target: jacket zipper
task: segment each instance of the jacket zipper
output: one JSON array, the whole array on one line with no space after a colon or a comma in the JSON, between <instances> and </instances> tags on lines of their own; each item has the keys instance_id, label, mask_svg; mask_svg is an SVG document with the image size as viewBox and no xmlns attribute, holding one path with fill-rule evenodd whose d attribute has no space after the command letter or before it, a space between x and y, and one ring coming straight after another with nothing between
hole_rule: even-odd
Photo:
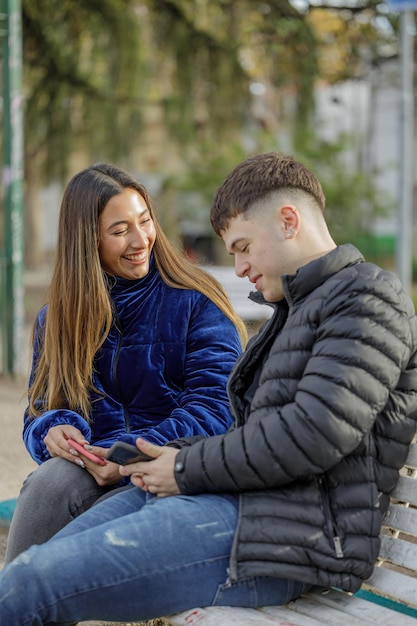
<instances>
[{"instance_id":1,"label":"jacket zipper","mask_svg":"<svg viewBox=\"0 0 417 626\"><path fill-rule=\"evenodd\" d=\"M327 528L334 545L335 553L337 558L343 558L344 556L341 540L333 513L330 504L327 480L324 476L318 476L318 483L322 499Z\"/></svg>"},{"instance_id":2,"label":"jacket zipper","mask_svg":"<svg viewBox=\"0 0 417 626\"><path fill-rule=\"evenodd\" d=\"M117 330L118 334L118 340L112 370L114 383L116 388L123 408L124 418L126 429L126 433L130 433L130 426L129 415L123 399L118 381L117 372L117 367L119 355L121 347L122 337L122 332L119 325L119 321L117 315L115 315L115 326Z\"/></svg>"}]
</instances>

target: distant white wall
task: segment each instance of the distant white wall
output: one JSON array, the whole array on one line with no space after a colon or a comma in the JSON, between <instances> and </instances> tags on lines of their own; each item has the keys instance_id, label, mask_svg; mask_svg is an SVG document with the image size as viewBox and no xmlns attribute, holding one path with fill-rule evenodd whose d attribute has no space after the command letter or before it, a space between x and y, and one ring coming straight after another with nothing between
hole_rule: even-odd
<instances>
[{"instance_id":1,"label":"distant white wall","mask_svg":"<svg viewBox=\"0 0 417 626\"><path fill-rule=\"evenodd\" d=\"M316 104L317 128L322 137L332 140L342 133L358 137L358 146L345 154L347 165L371 172L377 170L375 180L380 190L393 200L394 213L390 218L379 218L374 225L376 234L396 233L397 221L396 211L399 202L400 132L400 94L398 61L391 61L370 72L368 80L352 80L336 85L320 85L316 91Z\"/></svg>"},{"instance_id":2,"label":"distant white wall","mask_svg":"<svg viewBox=\"0 0 417 626\"><path fill-rule=\"evenodd\" d=\"M234 267L220 266L205 266L204 269L209 272L217 279L227 292L231 300L233 306L240 317L247 322L260 322L269 319L273 312L272 306L256 303L249 299L250 292L254 290L254 286L249 282L248 278L239 278L234 271Z\"/></svg>"}]
</instances>

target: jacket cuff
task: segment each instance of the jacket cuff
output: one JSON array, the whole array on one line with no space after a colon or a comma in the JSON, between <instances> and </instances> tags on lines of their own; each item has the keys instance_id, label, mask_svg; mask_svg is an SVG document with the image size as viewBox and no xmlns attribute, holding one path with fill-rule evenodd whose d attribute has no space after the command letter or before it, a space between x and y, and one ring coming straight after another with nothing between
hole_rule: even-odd
<instances>
[{"instance_id":1,"label":"jacket cuff","mask_svg":"<svg viewBox=\"0 0 417 626\"><path fill-rule=\"evenodd\" d=\"M50 455L44 442L44 439L50 428L59 425L71 425L79 429L88 442L91 436L91 430L85 419L76 412L64 409L47 411L39 417L33 419L27 427L23 436L25 445L31 457L39 464L49 459Z\"/></svg>"},{"instance_id":2,"label":"jacket cuff","mask_svg":"<svg viewBox=\"0 0 417 626\"><path fill-rule=\"evenodd\" d=\"M182 449L184 447L188 447L201 440L207 438L202 435L193 436L175 439L164 444L167 447L173 447L178 449Z\"/></svg>"}]
</instances>

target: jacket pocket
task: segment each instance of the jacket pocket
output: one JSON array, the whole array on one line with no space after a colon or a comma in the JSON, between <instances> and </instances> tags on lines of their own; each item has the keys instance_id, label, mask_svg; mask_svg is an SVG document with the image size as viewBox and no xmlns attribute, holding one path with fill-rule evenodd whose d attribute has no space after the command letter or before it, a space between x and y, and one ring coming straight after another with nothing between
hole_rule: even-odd
<instances>
[{"instance_id":1,"label":"jacket pocket","mask_svg":"<svg viewBox=\"0 0 417 626\"><path fill-rule=\"evenodd\" d=\"M317 480L321 498L328 537L333 544L333 547L335 552L336 558L343 558L344 556L341 539L336 520L331 507L328 482L326 475L322 474L317 477Z\"/></svg>"}]
</instances>

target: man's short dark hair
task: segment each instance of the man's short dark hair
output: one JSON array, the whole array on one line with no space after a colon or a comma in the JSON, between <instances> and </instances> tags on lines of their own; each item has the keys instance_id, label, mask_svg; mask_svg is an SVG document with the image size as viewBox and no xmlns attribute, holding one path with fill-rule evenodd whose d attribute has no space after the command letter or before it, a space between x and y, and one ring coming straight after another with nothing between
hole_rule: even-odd
<instances>
[{"instance_id":1,"label":"man's short dark hair","mask_svg":"<svg viewBox=\"0 0 417 626\"><path fill-rule=\"evenodd\" d=\"M272 152L268 152L250 157L235 167L219 188L212 204L210 218L213 229L219 236L227 227L229 220L242 213L248 212L255 203L265 198L268 194L287 189L300 190L312 197L323 213L325 205L325 199L321 185L316 177L304 165L294 160L293 156Z\"/></svg>"}]
</instances>

